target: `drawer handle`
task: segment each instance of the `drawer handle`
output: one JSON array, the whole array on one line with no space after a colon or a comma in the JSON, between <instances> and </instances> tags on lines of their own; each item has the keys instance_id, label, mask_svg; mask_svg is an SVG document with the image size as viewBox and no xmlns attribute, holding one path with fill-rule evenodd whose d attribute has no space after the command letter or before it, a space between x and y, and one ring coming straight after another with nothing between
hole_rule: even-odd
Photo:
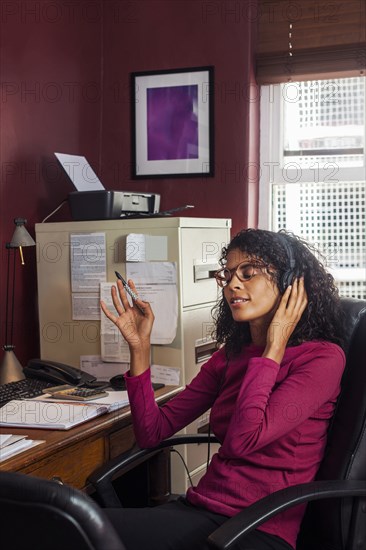
<instances>
[{"instance_id":1,"label":"drawer handle","mask_svg":"<svg viewBox=\"0 0 366 550\"><path fill-rule=\"evenodd\" d=\"M61 485L64 485L64 483L61 477L57 476L55 476L51 478L51 481L55 482Z\"/></svg>"},{"instance_id":2,"label":"drawer handle","mask_svg":"<svg viewBox=\"0 0 366 550\"><path fill-rule=\"evenodd\" d=\"M208 360L217 349L217 343L214 339L210 341L205 343L196 344L195 347L195 358L196 364L199 363L203 362Z\"/></svg>"},{"instance_id":3,"label":"drawer handle","mask_svg":"<svg viewBox=\"0 0 366 550\"><path fill-rule=\"evenodd\" d=\"M217 263L209 263L205 264L195 264L194 267L194 281L196 282L202 280L213 279L218 268L218 267Z\"/></svg>"}]
</instances>

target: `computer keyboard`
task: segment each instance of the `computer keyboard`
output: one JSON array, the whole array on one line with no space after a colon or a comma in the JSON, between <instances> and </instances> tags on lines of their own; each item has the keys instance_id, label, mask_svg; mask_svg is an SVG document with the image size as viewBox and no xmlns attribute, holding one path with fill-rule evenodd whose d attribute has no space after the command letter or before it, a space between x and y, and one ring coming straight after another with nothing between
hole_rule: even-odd
<instances>
[{"instance_id":1,"label":"computer keyboard","mask_svg":"<svg viewBox=\"0 0 366 550\"><path fill-rule=\"evenodd\" d=\"M43 393L43 389L54 386L55 384L43 380L33 379L23 379L23 380L11 382L6 384L0 385L0 408L2 407L11 400L29 398L37 397Z\"/></svg>"}]
</instances>

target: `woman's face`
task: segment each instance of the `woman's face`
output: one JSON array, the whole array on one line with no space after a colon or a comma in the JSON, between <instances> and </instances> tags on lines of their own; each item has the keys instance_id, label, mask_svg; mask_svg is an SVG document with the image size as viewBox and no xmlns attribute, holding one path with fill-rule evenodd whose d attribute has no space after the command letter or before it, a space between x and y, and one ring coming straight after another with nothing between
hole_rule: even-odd
<instances>
[{"instance_id":1,"label":"woman's face","mask_svg":"<svg viewBox=\"0 0 366 550\"><path fill-rule=\"evenodd\" d=\"M265 268L255 268L253 270L245 265L255 263L255 259L237 248L228 253L226 267L230 270L234 270L239 264L243 264L238 272L232 271L232 276L230 281L224 288L224 296L232 312L233 319L238 322L248 322L252 325L268 325L274 314L279 303L280 293L278 288ZM250 279L246 280L240 280L236 274L240 274L242 278L252 275Z\"/></svg>"}]
</instances>

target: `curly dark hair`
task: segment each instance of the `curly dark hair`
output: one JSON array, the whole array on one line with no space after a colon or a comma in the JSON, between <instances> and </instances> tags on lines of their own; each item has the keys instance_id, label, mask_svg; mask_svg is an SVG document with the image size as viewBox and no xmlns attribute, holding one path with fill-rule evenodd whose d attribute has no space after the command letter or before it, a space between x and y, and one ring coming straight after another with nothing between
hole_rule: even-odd
<instances>
[{"instance_id":1,"label":"curly dark hair","mask_svg":"<svg viewBox=\"0 0 366 550\"><path fill-rule=\"evenodd\" d=\"M296 272L304 276L304 281L309 303L288 342L288 346L295 346L305 341L322 339L342 346L343 317L338 290L331 274L326 271L323 264L325 258L316 248L299 237L290 232L282 230L278 233L270 231L257 229L247 229L239 232L231 241L228 246L223 248L220 260L221 265L225 264L228 253L234 250L239 250L249 255L253 261L261 265L269 265L275 268L275 272L269 272L274 282L279 286L280 279L284 272L289 269L289 253L283 241L285 238L295 260ZM230 308L222 293L222 298L213 309L213 316L215 320L215 337L219 345L224 343L227 355L239 353L242 348L243 344L251 342L249 322L234 322Z\"/></svg>"}]
</instances>

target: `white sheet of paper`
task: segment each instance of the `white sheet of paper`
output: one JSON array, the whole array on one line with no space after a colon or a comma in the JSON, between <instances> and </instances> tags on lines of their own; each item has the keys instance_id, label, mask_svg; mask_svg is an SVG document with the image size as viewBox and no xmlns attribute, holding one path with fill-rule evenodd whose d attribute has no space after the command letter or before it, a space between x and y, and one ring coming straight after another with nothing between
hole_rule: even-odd
<instances>
[{"instance_id":1,"label":"white sheet of paper","mask_svg":"<svg viewBox=\"0 0 366 550\"><path fill-rule=\"evenodd\" d=\"M94 376L99 380L104 381L109 381L112 377L116 375L123 374L129 370L129 363L119 363L103 362L103 361L100 355L85 355L80 357L80 369Z\"/></svg>"},{"instance_id":2,"label":"white sheet of paper","mask_svg":"<svg viewBox=\"0 0 366 550\"><path fill-rule=\"evenodd\" d=\"M178 315L178 300L176 267L175 263L169 262L138 262L138 263L126 263L126 277L134 281L139 295L141 299L149 302L155 315L155 319L151 337L151 344L171 344L176 336Z\"/></svg>"},{"instance_id":3,"label":"white sheet of paper","mask_svg":"<svg viewBox=\"0 0 366 550\"><path fill-rule=\"evenodd\" d=\"M145 234L140 234L132 233L126 236L126 261L138 262L146 260L146 246Z\"/></svg>"},{"instance_id":4,"label":"white sheet of paper","mask_svg":"<svg viewBox=\"0 0 366 550\"><path fill-rule=\"evenodd\" d=\"M73 320L99 320L101 316L99 293L72 293L72 316Z\"/></svg>"},{"instance_id":5,"label":"white sheet of paper","mask_svg":"<svg viewBox=\"0 0 366 550\"><path fill-rule=\"evenodd\" d=\"M115 363L130 363L130 355L128 346L126 342L115 325L103 314L101 316L101 356L103 361ZM111 288L114 283L101 283L100 288L100 297L111 311L115 311L111 296Z\"/></svg>"},{"instance_id":6,"label":"white sheet of paper","mask_svg":"<svg viewBox=\"0 0 366 550\"><path fill-rule=\"evenodd\" d=\"M59 153L55 153L55 155L68 175L78 191L85 191L104 190L105 188L89 164L86 158L82 156Z\"/></svg>"},{"instance_id":7,"label":"white sheet of paper","mask_svg":"<svg viewBox=\"0 0 366 550\"><path fill-rule=\"evenodd\" d=\"M167 236L152 235L131 233L132 234L127 235L126 242L126 262L165 261L166 261L168 256L168 240Z\"/></svg>"},{"instance_id":8,"label":"white sheet of paper","mask_svg":"<svg viewBox=\"0 0 366 550\"><path fill-rule=\"evenodd\" d=\"M127 278L132 278L136 284L144 284L146 283L164 285L176 285L177 281L176 266L175 262L143 262L145 263L134 264L126 263L126 274Z\"/></svg>"},{"instance_id":9,"label":"white sheet of paper","mask_svg":"<svg viewBox=\"0 0 366 550\"><path fill-rule=\"evenodd\" d=\"M4 446L7 441L8 441L8 444L13 436L12 434L0 434L0 447ZM25 435L24 437L26 437Z\"/></svg>"},{"instance_id":10,"label":"white sheet of paper","mask_svg":"<svg viewBox=\"0 0 366 550\"><path fill-rule=\"evenodd\" d=\"M180 375L181 373L179 368L174 367L170 367L159 365L151 365L151 378L152 382L157 383L163 383L167 385L180 385Z\"/></svg>"},{"instance_id":11,"label":"white sheet of paper","mask_svg":"<svg viewBox=\"0 0 366 550\"><path fill-rule=\"evenodd\" d=\"M45 442L42 440L36 440L26 439L22 438L22 439L1 449L0 452L0 462L8 458L40 444Z\"/></svg>"},{"instance_id":12,"label":"white sheet of paper","mask_svg":"<svg viewBox=\"0 0 366 550\"><path fill-rule=\"evenodd\" d=\"M70 236L71 281L72 292L92 292L99 293L99 284L106 281L106 237L104 232L98 233L72 234Z\"/></svg>"}]
</instances>

